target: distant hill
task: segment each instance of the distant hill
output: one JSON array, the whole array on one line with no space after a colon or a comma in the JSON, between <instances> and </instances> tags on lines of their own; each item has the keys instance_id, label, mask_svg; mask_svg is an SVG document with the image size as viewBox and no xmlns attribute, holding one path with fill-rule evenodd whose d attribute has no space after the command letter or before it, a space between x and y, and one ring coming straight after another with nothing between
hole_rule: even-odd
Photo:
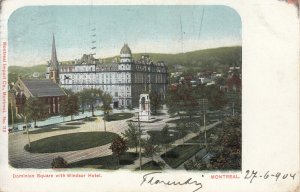
<instances>
[{"instance_id":1,"label":"distant hill","mask_svg":"<svg viewBox=\"0 0 300 192\"><path fill-rule=\"evenodd\" d=\"M182 71L191 70L195 71L196 70L210 70L219 72L223 72L224 70L228 70L229 67L234 65L237 66L242 66L242 46L237 46L235 47L224 47L211 49L199 50L190 52L174 54L163 54L153 53L147 54L155 61L164 60L168 67L169 72L172 72L180 70ZM143 54L133 54L134 59L138 59Z\"/></svg>"},{"instance_id":2,"label":"distant hill","mask_svg":"<svg viewBox=\"0 0 300 192\"><path fill-rule=\"evenodd\" d=\"M180 71L192 71L209 70L213 71L222 72L226 71L231 66L242 66L242 46L236 46L234 47L224 47L209 49L193 51L184 53L173 54L153 53L147 53L154 61L163 61L166 63L169 72ZM40 77L44 77L44 74L46 70L46 63L44 64L29 67L13 66L9 66L8 70L9 72L9 80L14 81L18 75L25 77L31 77L35 72L40 73ZM136 60L140 58L144 53L133 54L133 59ZM114 57L104 58L105 62L109 63L114 58L119 57L118 56ZM63 61L63 63L70 63L70 61Z\"/></svg>"},{"instance_id":3,"label":"distant hill","mask_svg":"<svg viewBox=\"0 0 300 192\"><path fill-rule=\"evenodd\" d=\"M44 75L46 71L46 64L40 64L42 65L37 65L28 67L16 66L9 66L8 69L9 75L8 73L8 78L9 82L16 82L16 81L19 75L20 76L28 78L32 78L34 73L38 73L40 76L40 78L45 78L45 75Z\"/></svg>"},{"instance_id":4,"label":"distant hill","mask_svg":"<svg viewBox=\"0 0 300 192\"><path fill-rule=\"evenodd\" d=\"M8 71L11 73L28 74L30 74L36 72L41 73L45 73L46 68L46 64L40 64L42 65L37 65L28 67L16 66L10 66L8 67Z\"/></svg>"}]
</instances>

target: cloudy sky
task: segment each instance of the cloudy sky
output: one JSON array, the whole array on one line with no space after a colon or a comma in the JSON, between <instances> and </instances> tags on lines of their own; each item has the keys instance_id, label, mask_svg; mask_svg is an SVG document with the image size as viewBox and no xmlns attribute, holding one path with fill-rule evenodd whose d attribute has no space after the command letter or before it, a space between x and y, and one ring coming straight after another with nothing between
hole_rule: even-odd
<instances>
[{"instance_id":1,"label":"cloudy sky","mask_svg":"<svg viewBox=\"0 0 300 192\"><path fill-rule=\"evenodd\" d=\"M57 51L59 61L70 60L81 57L85 53L90 53L95 52L97 58L118 55L124 43L128 43L133 53L177 53L216 47L238 45L242 45L241 30L242 26L240 18L237 12L230 8L225 6L37 6L33 7L24 7L17 10L10 16L8 24L9 52L9 59L10 65L20 65L27 66L45 63L51 56L52 35L55 35ZM93 51L91 47L97 47Z\"/></svg>"}]
</instances>

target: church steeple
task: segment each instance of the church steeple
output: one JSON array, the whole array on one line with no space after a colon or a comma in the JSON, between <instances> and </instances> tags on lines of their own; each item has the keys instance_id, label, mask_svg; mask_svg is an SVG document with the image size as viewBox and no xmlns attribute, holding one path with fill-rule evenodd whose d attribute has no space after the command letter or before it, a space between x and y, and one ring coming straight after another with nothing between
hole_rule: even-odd
<instances>
[{"instance_id":1,"label":"church steeple","mask_svg":"<svg viewBox=\"0 0 300 192\"><path fill-rule=\"evenodd\" d=\"M51 65L52 65L54 69L58 69L59 67L59 65L56 52L55 38L53 33L52 49L51 60Z\"/></svg>"},{"instance_id":2,"label":"church steeple","mask_svg":"<svg viewBox=\"0 0 300 192\"><path fill-rule=\"evenodd\" d=\"M51 59L48 63L47 71L46 74L46 78L51 79L52 79L52 81L58 84L60 83L59 72L59 63L57 57L56 51L55 38L53 33L52 47L51 58Z\"/></svg>"}]
</instances>

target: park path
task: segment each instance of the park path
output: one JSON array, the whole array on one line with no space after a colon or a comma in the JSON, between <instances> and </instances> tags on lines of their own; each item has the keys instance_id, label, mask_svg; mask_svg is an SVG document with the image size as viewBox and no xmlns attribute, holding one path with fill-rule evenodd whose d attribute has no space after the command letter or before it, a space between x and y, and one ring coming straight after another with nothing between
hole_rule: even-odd
<instances>
[{"instance_id":1,"label":"park path","mask_svg":"<svg viewBox=\"0 0 300 192\"><path fill-rule=\"evenodd\" d=\"M170 151L171 150L177 146L180 145L184 144L184 141L186 141L198 135L198 133L189 133L183 138L176 140L167 151ZM166 152L165 150L162 150L161 152L154 156L154 161L158 162L160 161L165 163L165 165L164 169L169 170L167 169L172 169L160 156ZM140 167L140 162L138 158L137 160L135 160L133 164L127 165L122 167L122 169L127 169L134 170ZM212 124L206 126L207 130L208 130L220 124L221 122L219 121ZM142 164L144 164L149 162L153 159L143 157L142 160ZM187 161L185 161L177 168L175 169L184 169L183 164ZM205 130L204 126L200 126L200 131L204 131ZM201 153L202 155L203 153L203 151L201 149L196 155ZM188 160L193 158L195 155L192 155L194 156L188 159Z\"/></svg>"},{"instance_id":2,"label":"park path","mask_svg":"<svg viewBox=\"0 0 300 192\"><path fill-rule=\"evenodd\" d=\"M51 164L52 160L58 156L62 157L69 163L97 157L107 156L113 154L109 148L110 144L83 150L71 151L67 152L47 153L30 153L24 150L24 146L28 143L27 135L22 132L9 133L9 161L12 166L18 168L51 168ZM86 122L81 125L71 125L73 126L77 126L80 128L65 130L60 130L35 134L30 134L30 138L31 142L48 137L57 135L81 132L91 132L104 131L104 123L101 117L97 120L92 122ZM170 118L166 112L166 110L162 110L164 114L156 117L159 121L152 123L146 123L142 122L140 127L144 130L154 130L161 129L166 122L178 118ZM106 122L106 129L107 131L116 133L121 135L128 127L126 122L128 119L123 120ZM125 168L134 169L139 166L139 159L132 165L125 166ZM188 134L184 139L185 141L197 135L195 134ZM174 146L178 145L183 143L182 139L174 141ZM151 160L148 158L143 158L143 164ZM155 161L164 161L159 157L155 157ZM169 169L168 165L166 165L166 169ZM30 130L36 130L35 128ZM209 129L209 126L206 127Z\"/></svg>"},{"instance_id":3,"label":"park path","mask_svg":"<svg viewBox=\"0 0 300 192\"><path fill-rule=\"evenodd\" d=\"M24 146L28 143L27 135L22 132L18 132L9 134L9 161L12 166L18 168L51 168L51 163L53 158L59 156L63 157L66 161L70 163L86 159L97 157L106 156L111 154L111 150L109 148L110 144L83 150L71 151L67 152L47 153L30 153L24 150ZM83 132L104 131L104 125L102 120L97 120L92 122L86 122L82 125L79 124L80 128L67 130L53 131L44 133L36 134L30 134L30 138L31 142L37 140L52 136L72 133ZM113 132L119 134L127 129L127 125L126 120L116 121L106 122L106 127L107 131Z\"/></svg>"},{"instance_id":4,"label":"park path","mask_svg":"<svg viewBox=\"0 0 300 192\"><path fill-rule=\"evenodd\" d=\"M24 150L24 146L28 143L28 139L26 134L22 134L25 132L23 131L19 132L14 132L9 134L9 161L12 166L18 168L51 168L51 164L52 160L58 156L62 157L69 163L91 158L105 156L113 154L109 148L110 144L108 144L101 146L88 149L73 151L66 152L48 153L30 153ZM77 126L80 128L65 130L60 130L35 134L30 134L30 142L53 136L72 133L83 132L104 131L104 121L99 116L97 121L90 122L86 122L81 125L71 125L73 126ZM120 134L127 129L127 119L123 120L106 122L106 130L112 132L122 135ZM153 124L154 127L160 127L161 123L165 122L168 116L166 113L165 115L158 117L162 120L154 123ZM141 123L142 128L150 124ZM63 123L59 125L66 125L66 123ZM30 131L36 130L38 129L30 129Z\"/></svg>"}]
</instances>

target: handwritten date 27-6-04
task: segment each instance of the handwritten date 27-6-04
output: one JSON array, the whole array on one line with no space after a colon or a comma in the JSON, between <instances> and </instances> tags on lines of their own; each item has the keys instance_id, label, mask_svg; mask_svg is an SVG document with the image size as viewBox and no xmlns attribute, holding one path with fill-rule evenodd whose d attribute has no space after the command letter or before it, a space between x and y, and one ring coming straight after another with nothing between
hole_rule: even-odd
<instances>
[{"instance_id":1,"label":"handwritten date 27-6-04","mask_svg":"<svg viewBox=\"0 0 300 192\"><path fill-rule=\"evenodd\" d=\"M253 180L260 179L266 179L264 180L274 179L276 181L281 180L285 180L290 179L295 180L296 174L297 173L287 173L275 172L273 173L269 171L263 172L260 173L260 172L253 170L252 171L248 170L247 169L244 179L248 179L252 184Z\"/></svg>"}]
</instances>

